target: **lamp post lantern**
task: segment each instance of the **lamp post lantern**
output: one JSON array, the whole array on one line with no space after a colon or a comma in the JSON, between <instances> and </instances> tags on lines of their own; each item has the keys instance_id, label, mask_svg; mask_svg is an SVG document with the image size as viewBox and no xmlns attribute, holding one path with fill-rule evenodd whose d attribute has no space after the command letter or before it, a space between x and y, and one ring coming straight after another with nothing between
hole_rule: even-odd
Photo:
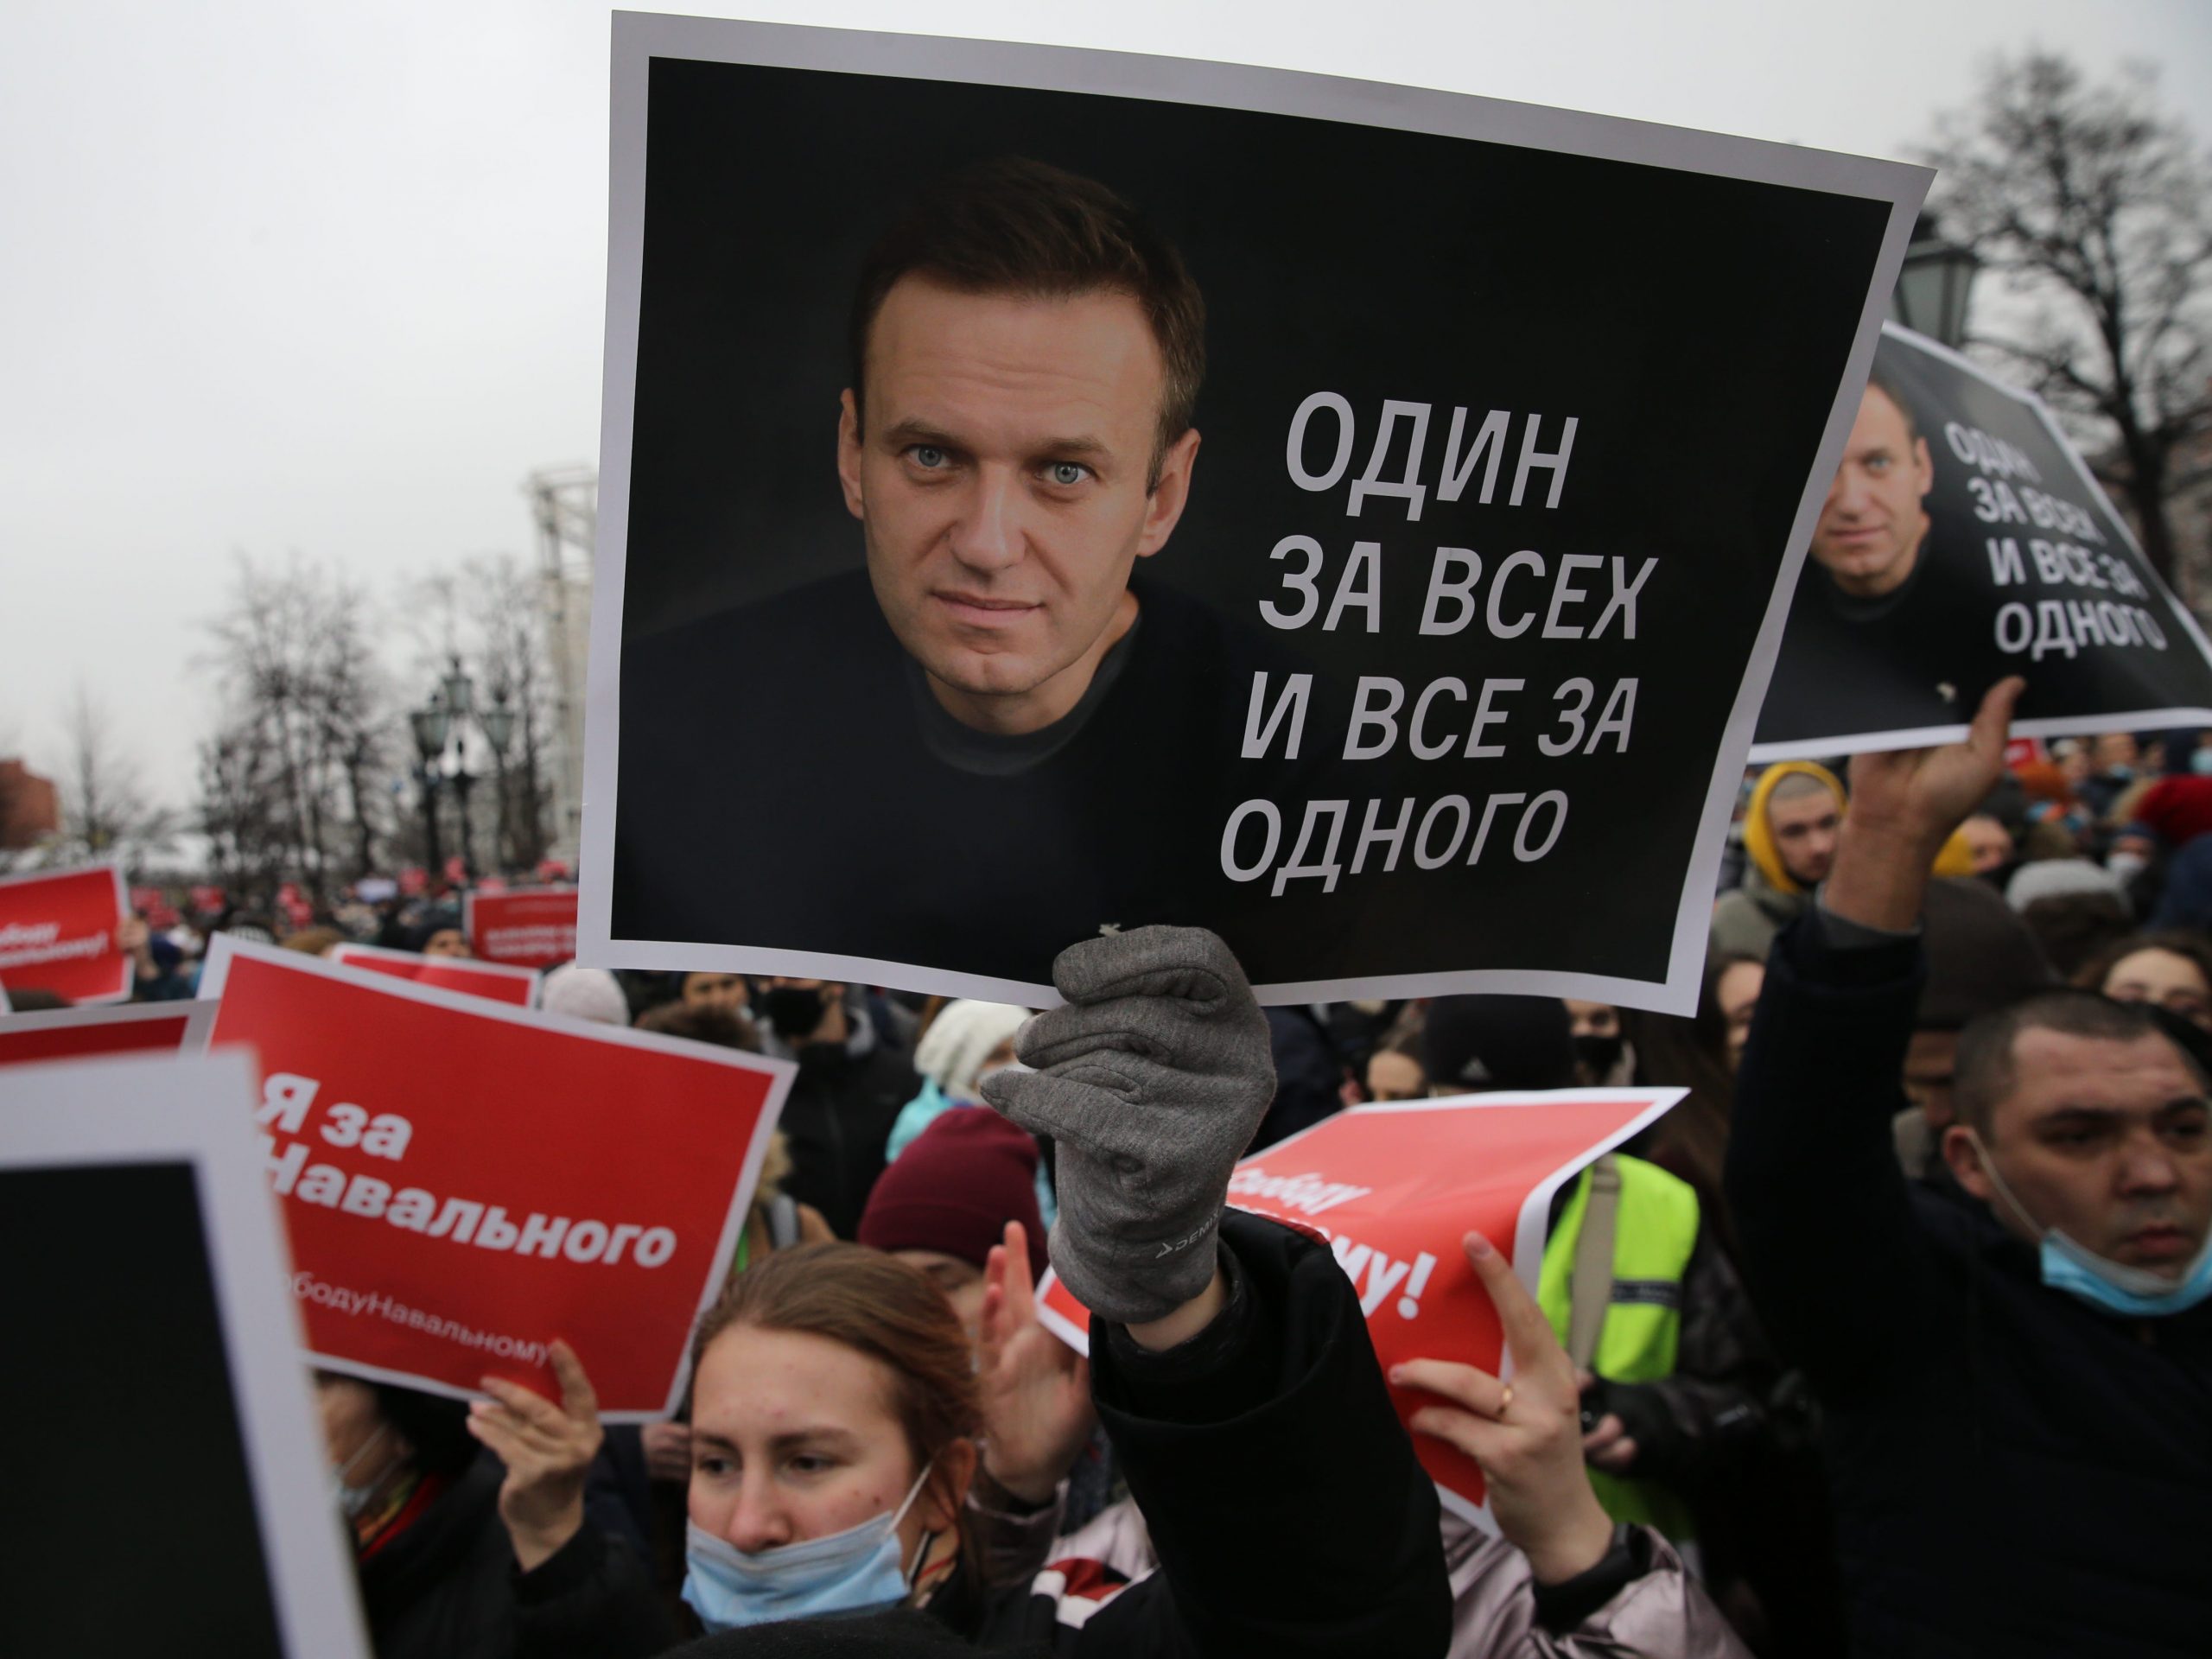
<instances>
[{"instance_id":1,"label":"lamp post lantern","mask_svg":"<svg viewBox=\"0 0 2212 1659\"><path fill-rule=\"evenodd\" d=\"M1981 262L1971 248L1945 241L1934 215L1923 213L1917 222L1891 299L1892 319L1955 350L1964 344L1972 285Z\"/></svg>"}]
</instances>

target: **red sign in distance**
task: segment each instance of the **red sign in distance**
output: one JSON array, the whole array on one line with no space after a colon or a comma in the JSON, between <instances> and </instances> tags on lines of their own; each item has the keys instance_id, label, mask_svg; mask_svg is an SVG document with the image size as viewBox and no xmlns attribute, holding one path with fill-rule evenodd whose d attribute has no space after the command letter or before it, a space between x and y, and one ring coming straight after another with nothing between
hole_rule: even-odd
<instances>
[{"instance_id":1,"label":"red sign in distance","mask_svg":"<svg viewBox=\"0 0 2212 1659\"><path fill-rule=\"evenodd\" d=\"M1653 1120L1685 1094L1685 1090L1575 1090L1379 1103L1345 1110L1241 1160L1230 1182L1230 1204L1326 1238L1359 1294L1376 1357L1384 1369L1415 1357L1457 1361L1498 1374L1504 1344L1496 1313L1465 1255L1461 1241L1474 1230L1504 1250L1533 1296L1554 1192L1589 1162ZM1472 1460L1430 1435L1412 1436L1418 1454L1449 1506L1472 1518L1485 1503L1483 1475ZM1051 1273L1039 1290L1039 1317L1064 1339L1087 1352L1089 1313ZM1392 1389L1402 1421L1433 1400L1430 1395Z\"/></svg>"},{"instance_id":2,"label":"red sign in distance","mask_svg":"<svg viewBox=\"0 0 2212 1659\"><path fill-rule=\"evenodd\" d=\"M532 970L462 957L428 957L416 953L348 943L333 947L329 958L347 966L405 980L432 988L478 996L519 1007L535 1007L538 980Z\"/></svg>"},{"instance_id":3,"label":"red sign in distance","mask_svg":"<svg viewBox=\"0 0 2212 1659\"><path fill-rule=\"evenodd\" d=\"M179 912L167 899L162 889L149 887L133 887L129 893L130 902L135 912L148 922L150 928L159 931L174 927L181 918Z\"/></svg>"},{"instance_id":4,"label":"red sign in distance","mask_svg":"<svg viewBox=\"0 0 2212 1659\"><path fill-rule=\"evenodd\" d=\"M134 1052L198 1052L204 1047L215 1010L212 1002L168 1001L155 1003L33 1012L0 1015L0 1067Z\"/></svg>"},{"instance_id":5,"label":"red sign in distance","mask_svg":"<svg viewBox=\"0 0 2212 1659\"><path fill-rule=\"evenodd\" d=\"M680 1402L690 1331L718 1291L793 1067L760 1057L644 1033L553 1019L224 938L217 941L206 972L219 998L213 1042L251 1046L257 1058L264 1153L289 1234L296 1296L314 1363L453 1395L474 1395L486 1374L510 1377L557 1398L545 1348L556 1337L575 1347L610 1420L664 1416Z\"/></svg>"},{"instance_id":6,"label":"red sign in distance","mask_svg":"<svg viewBox=\"0 0 2212 1659\"><path fill-rule=\"evenodd\" d=\"M0 877L0 986L47 988L73 1004L120 1001L130 997L133 982L132 963L118 944L118 931L130 912L120 870L108 865L60 872Z\"/></svg>"},{"instance_id":7,"label":"red sign in distance","mask_svg":"<svg viewBox=\"0 0 2212 1659\"><path fill-rule=\"evenodd\" d=\"M576 888L526 889L498 893L481 887L467 895L464 902L464 925L472 949L480 959L543 969L570 961L575 957L578 896Z\"/></svg>"}]
</instances>

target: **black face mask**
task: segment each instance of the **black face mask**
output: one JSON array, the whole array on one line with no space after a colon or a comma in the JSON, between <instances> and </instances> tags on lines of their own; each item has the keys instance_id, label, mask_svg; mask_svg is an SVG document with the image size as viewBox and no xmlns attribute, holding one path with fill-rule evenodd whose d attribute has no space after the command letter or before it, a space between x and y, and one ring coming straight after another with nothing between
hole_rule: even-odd
<instances>
[{"instance_id":1,"label":"black face mask","mask_svg":"<svg viewBox=\"0 0 2212 1659\"><path fill-rule=\"evenodd\" d=\"M1572 1043L1576 1062L1595 1079L1601 1080L1607 1077L1621 1058L1624 1048L1624 1037L1617 1033L1609 1036L1593 1034L1573 1037Z\"/></svg>"},{"instance_id":2,"label":"black face mask","mask_svg":"<svg viewBox=\"0 0 2212 1659\"><path fill-rule=\"evenodd\" d=\"M824 1012L823 996L821 988L789 986L771 986L763 993L764 1013L779 1036L794 1044L808 1036L821 1024Z\"/></svg>"}]
</instances>

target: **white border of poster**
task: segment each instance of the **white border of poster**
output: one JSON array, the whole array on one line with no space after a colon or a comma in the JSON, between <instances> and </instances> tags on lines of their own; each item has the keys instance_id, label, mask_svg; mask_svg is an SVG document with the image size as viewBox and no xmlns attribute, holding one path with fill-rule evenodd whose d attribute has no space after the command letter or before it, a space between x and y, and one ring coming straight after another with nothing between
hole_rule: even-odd
<instances>
[{"instance_id":1,"label":"white border of poster","mask_svg":"<svg viewBox=\"0 0 2212 1659\"><path fill-rule=\"evenodd\" d=\"M654 57L731 63L1156 100L1285 115L1486 142L1888 201L1890 220L1858 331L1791 528L1777 582L1717 753L1691 867L1685 873L1666 980L1658 982L1572 971L1497 969L1371 976L1255 985L1263 1004L1495 992L1568 995L1687 1014L1695 1007L1724 840L1800 569L1853 420L1884 316L1931 173L1902 163L1554 108L1313 73L1102 50L620 12L613 19L609 248L600 486L588 662L577 961L589 966L784 975L900 987L1038 1007L1061 1001L1053 987L880 959L712 943L618 940L611 934L613 842L620 724L619 683L644 253L649 66Z\"/></svg>"},{"instance_id":2,"label":"white border of poster","mask_svg":"<svg viewBox=\"0 0 2212 1659\"><path fill-rule=\"evenodd\" d=\"M291 1655L368 1659L352 1566L340 1549L342 1533L331 1503L327 1449L312 1407L289 1278L289 1253L250 1133L254 1084L249 1057L238 1052L188 1057L129 1056L9 1068L0 1077L5 1135L0 1135L0 1168L67 1167L151 1161L187 1162L194 1167L237 1414L283 1649Z\"/></svg>"},{"instance_id":3,"label":"white border of poster","mask_svg":"<svg viewBox=\"0 0 2212 1659\"><path fill-rule=\"evenodd\" d=\"M615 1046L670 1054L768 1077L768 1088L691 1321L694 1326L721 1294L769 1147L798 1070L798 1063L709 1044L504 1004L480 996L425 985L370 969L352 969L307 954L219 935L213 943L200 983L200 996L211 1002L219 1000L232 958L244 957L475 1017L496 1020ZM314 1364L365 1378L461 1399L480 1399L481 1393L407 1373L391 1372L346 1359L315 1354L302 1350L303 1357ZM657 1412L602 1410L603 1422L626 1423L662 1421L680 1408L689 1383L691 1354L687 1342L665 1408ZM251 1097L257 1098L258 1074Z\"/></svg>"},{"instance_id":4,"label":"white border of poster","mask_svg":"<svg viewBox=\"0 0 2212 1659\"><path fill-rule=\"evenodd\" d=\"M2147 571L2149 564L2126 518L2115 510L2075 445L2045 404L2031 392L1999 378L1958 352L1892 322L1885 322L1881 333L1909 340L1913 347L1945 362L2032 412L2071 467L2087 499L2094 504L2106 529L2115 531ZM1821 760L1845 753L1886 752L1965 741L1970 728L1967 721L1942 726L1792 741L1751 747L1748 763L1758 766L1801 758ZM2212 725L2212 708L2181 708L2014 720L2008 729L2013 738L2046 738ZM2209 661L2212 661L2212 644L2187 607L2162 579L2157 591L2179 630Z\"/></svg>"},{"instance_id":5,"label":"white border of poster","mask_svg":"<svg viewBox=\"0 0 2212 1659\"><path fill-rule=\"evenodd\" d=\"M0 875L0 887L83 874L88 871L106 870L114 880L118 920L126 920L135 914L130 900L129 890L121 865L105 861L63 868L18 872ZM118 988L114 992L75 999L74 1007L96 1006L128 1001L132 993L136 978L131 960L127 953L122 955ZM0 988L0 998L4 998L4 989Z\"/></svg>"},{"instance_id":6,"label":"white border of poster","mask_svg":"<svg viewBox=\"0 0 2212 1659\"><path fill-rule=\"evenodd\" d=\"M215 1017L213 1003L196 999L116 1005L100 1005L9 1014L0 998L0 1036L48 1029L79 1028L145 1023L181 1018L187 1022L176 1053L192 1056L203 1052ZM84 1056L87 1058L124 1058L120 1053ZM158 1058L158 1051L144 1051L143 1058Z\"/></svg>"},{"instance_id":7,"label":"white border of poster","mask_svg":"<svg viewBox=\"0 0 2212 1659\"><path fill-rule=\"evenodd\" d=\"M518 1007L535 1010L542 990L539 970L507 963L496 963L475 957L427 957L420 953L346 941L334 945L325 959L345 966L357 959L417 963L432 962L462 973L479 972L488 978L530 981L528 1001ZM385 975L385 978L402 979L403 976Z\"/></svg>"}]
</instances>

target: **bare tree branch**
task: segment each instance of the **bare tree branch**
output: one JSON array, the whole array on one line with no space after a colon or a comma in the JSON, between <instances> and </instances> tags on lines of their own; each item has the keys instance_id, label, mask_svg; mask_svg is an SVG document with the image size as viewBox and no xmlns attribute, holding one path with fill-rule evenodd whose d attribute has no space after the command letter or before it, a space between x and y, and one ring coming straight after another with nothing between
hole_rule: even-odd
<instances>
[{"instance_id":1,"label":"bare tree branch","mask_svg":"<svg viewBox=\"0 0 2212 1659\"><path fill-rule=\"evenodd\" d=\"M2098 468L2126 498L2152 563L2171 578L2177 552L2168 506L2176 453L2212 429L2205 341L2212 334L2212 169L2190 133L2157 106L2149 72L2132 69L2115 83L2093 86L2069 60L2047 53L1997 62L1974 105L1941 118L1922 158L1940 169L1930 203L1951 232L1972 242L1988 271L2005 278L2027 306L2016 328L1975 340L1984 353L2023 372L2099 455Z\"/></svg>"},{"instance_id":2,"label":"bare tree branch","mask_svg":"<svg viewBox=\"0 0 2212 1659\"><path fill-rule=\"evenodd\" d=\"M64 716L65 757L60 785L63 823L60 848L66 858L82 861L117 861L135 867L163 855L181 825L180 815L148 797L138 780L143 771L118 741L105 706L80 682L73 689Z\"/></svg>"}]
</instances>

